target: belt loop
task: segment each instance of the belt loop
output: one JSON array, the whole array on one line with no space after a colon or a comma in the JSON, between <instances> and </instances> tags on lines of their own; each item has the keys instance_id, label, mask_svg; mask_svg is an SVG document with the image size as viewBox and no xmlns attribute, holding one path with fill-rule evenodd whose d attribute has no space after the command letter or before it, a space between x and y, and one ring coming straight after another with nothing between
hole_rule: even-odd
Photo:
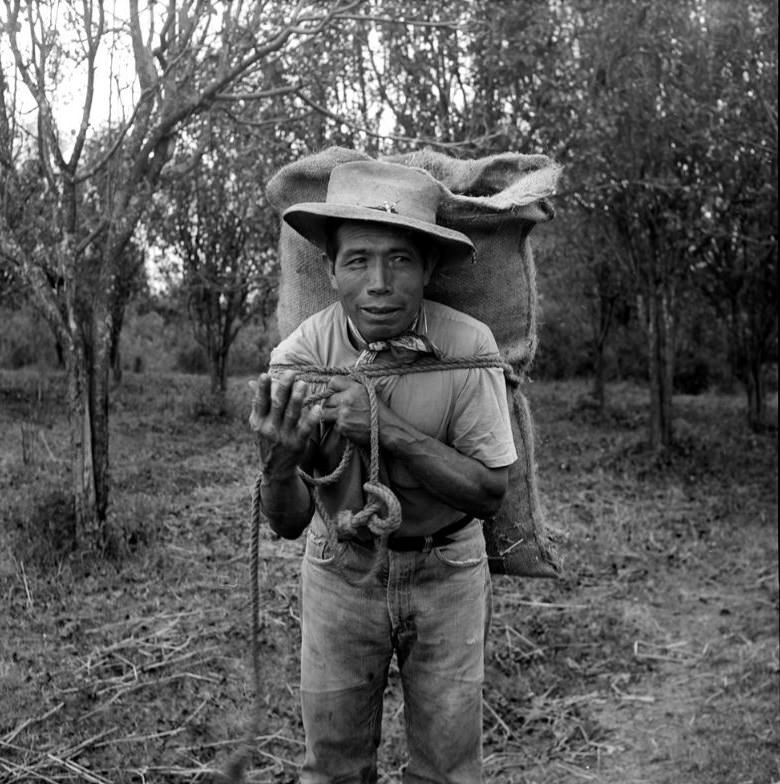
<instances>
[{"instance_id":1,"label":"belt loop","mask_svg":"<svg viewBox=\"0 0 780 784\"><path fill-rule=\"evenodd\" d=\"M431 534L427 536L425 536L424 541L423 553L427 554L430 553L433 548L434 538Z\"/></svg>"}]
</instances>

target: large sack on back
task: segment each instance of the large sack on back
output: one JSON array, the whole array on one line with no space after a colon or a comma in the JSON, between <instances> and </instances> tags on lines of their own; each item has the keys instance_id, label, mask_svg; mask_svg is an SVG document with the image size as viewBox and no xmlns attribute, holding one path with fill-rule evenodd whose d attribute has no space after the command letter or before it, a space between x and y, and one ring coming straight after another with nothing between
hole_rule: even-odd
<instances>
[{"instance_id":1,"label":"large sack on back","mask_svg":"<svg viewBox=\"0 0 780 784\"><path fill-rule=\"evenodd\" d=\"M386 158L391 161L425 169L441 182L447 192L436 219L439 223L467 234L476 248L474 261L463 260L441 265L426 289L426 297L442 302L477 318L490 326L505 360L524 368L531 364L536 348L536 282L529 233L536 223L550 220L555 213L546 198L553 194L561 170L545 156L508 153L471 160L458 160L430 150L422 151Z\"/></svg>"},{"instance_id":2,"label":"large sack on back","mask_svg":"<svg viewBox=\"0 0 780 784\"><path fill-rule=\"evenodd\" d=\"M507 384L507 394L512 428L518 459L510 468L507 493L500 510L492 520L487 520L483 528L491 573L537 577L554 577L560 574L560 563L558 553L545 528L538 492L536 467L534 457L534 440L532 420L526 398L519 389Z\"/></svg>"},{"instance_id":3,"label":"large sack on back","mask_svg":"<svg viewBox=\"0 0 780 784\"><path fill-rule=\"evenodd\" d=\"M533 358L536 346L536 293L534 267L528 236L535 223L551 219L554 211L546 199L553 194L560 171L546 156L506 153L473 160L459 160L428 150L382 159L424 169L440 183L443 198L436 221L467 234L476 247L474 259L439 263L424 295L467 313L488 324L495 335L503 358L517 368L526 369ZM484 526L491 568L494 573L542 577L556 576L559 562L544 530L536 489L536 470L533 461L532 430L527 406L518 390L510 404L516 446L520 459L512 468L509 492L498 516ZM301 321L336 300L319 250L283 222L280 239L281 276L277 317L280 336L284 339ZM344 162L370 158L362 153L334 146L282 168L267 185L268 200L280 214L293 203L325 200L331 168Z\"/></svg>"},{"instance_id":4,"label":"large sack on back","mask_svg":"<svg viewBox=\"0 0 780 784\"><path fill-rule=\"evenodd\" d=\"M546 156L506 153L469 161L458 160L426 149L422 151L382 159L425 169L441 183L444 197L437 218L441 224L466 233L477 248L474 259L439 264L426 290L426 296L473 315L491 327L505 360L522 367L530 365L536 349L536 296L535 273L528 235L535 224L552 218L553 210L546 198L553 193L560 171ZM277 313L280 337L285 337L304 319L336 299L318 250L283 222L280 239L281 278ZM351 160L369 159L366 154L343 148L332 147L283 167L268 183L267 198L280 214L293 203L325 200L329 175L334 166Z\"/></svg>"}]
</instances>

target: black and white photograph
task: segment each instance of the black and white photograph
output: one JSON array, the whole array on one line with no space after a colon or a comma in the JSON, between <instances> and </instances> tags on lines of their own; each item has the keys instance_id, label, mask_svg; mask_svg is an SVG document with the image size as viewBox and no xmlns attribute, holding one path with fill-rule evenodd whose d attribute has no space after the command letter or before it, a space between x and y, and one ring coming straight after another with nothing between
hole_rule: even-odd
<instances>
[{"instance_id":1,"label":"black and white photograph","mask_svg":"<svg viewBox=\"0 0 780 784\"><path fill-rule=\"evenodd\" d=\"M778 549L778 4L772 0L0 0L0 784L780 784L780 603Z\"/></svg>"}]
</instances>

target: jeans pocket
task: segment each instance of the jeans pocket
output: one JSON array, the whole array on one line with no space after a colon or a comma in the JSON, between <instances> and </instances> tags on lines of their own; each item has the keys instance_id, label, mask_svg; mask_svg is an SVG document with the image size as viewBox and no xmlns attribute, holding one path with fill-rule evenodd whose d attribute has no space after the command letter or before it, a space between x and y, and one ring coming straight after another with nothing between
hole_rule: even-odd
<instances>
[{"instance_id":1,"label":"jeans pocket","mask_svg":"<svg viewBox=\"0 0 780 784\"><path fill-rule=\"evenodd\" d=\"M306 543L305 558L312 564L323 566L330 566L337 563L344 550L344 543L340 542L332 543L328 537L321 535L310 530Z\"/></svg>"},{"instance_id":2,"label":"jeans pocket","mask_svg":"<svg viewBox=\"0 0 780 784\"><path fill-rule=\"evenodd\" d=\"M438 560L448 566L456 568L465 568L478 566L486 561L486 554L484 540L480 529L475 527L469 534L441 546L433 548L433 552Z\"/></svg>"}]
</instances>

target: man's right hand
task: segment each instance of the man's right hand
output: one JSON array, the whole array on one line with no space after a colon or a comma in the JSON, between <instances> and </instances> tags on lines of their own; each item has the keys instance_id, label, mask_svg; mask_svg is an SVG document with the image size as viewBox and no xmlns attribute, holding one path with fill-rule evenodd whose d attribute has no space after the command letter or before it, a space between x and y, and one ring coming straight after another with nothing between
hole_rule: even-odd
<instances>
[{"instance_id":1,"label":"man's right hand","mask_svg":"<svg viewBox=\"0 0 780 784\"><path fill-rule=\"evenodd\" d=\"M318 404L309 408L304 405L307 388L306 382L296 380L294 372L287 372L277 378L265 373L261 374L256 382L250 382L250 387L255 391L250 418L250 427L259 433L266 473L272 476L285 476L293 473L303 457L310 437L321 419L322 407Z\"/></svg>"},{"instance_id":2,"label":"man's right hand","mask_svg":"<svg viewBox=\"0 0 780 784\"><path fill-rule=\"evenodd\" d=\"M295 380L295 375L289 372L275 379L265 373L249 385L255 391L249 425L260 434L261 459L263 463L260 500L266 516L272 528L278 535L291 539L297 538L309 523L313 512L313 503L310 490L298 474L297 468L305 457L310 437L320 419L321 407L317 405L310 408L304 404L307 386L304 382Z\"/></svg>"}]
</instances>

